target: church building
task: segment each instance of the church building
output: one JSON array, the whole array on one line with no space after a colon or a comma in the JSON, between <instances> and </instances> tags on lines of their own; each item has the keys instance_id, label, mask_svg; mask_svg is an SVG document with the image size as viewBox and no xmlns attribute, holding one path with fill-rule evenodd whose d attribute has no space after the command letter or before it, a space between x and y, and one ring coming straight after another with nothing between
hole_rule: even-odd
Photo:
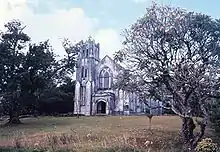
<instances>
[{"instance_id":1,"label":"church building","mask_svg":"<svg viewBox=\"0 0 220 152\"><path fill-rule=\"evenodd\" d=\"M144 113L146 108L144 103L139 102L138 96L134 93L128 92L121 90L112 88L113 84L115 81L118 74L123 71L123 68L112 59L108 56L103 57L105 58L100 59L100 48L99 43L95 43L95 41L89 38L81 49L78 55L76 73L75 99L74 106L74 114L87 115L85 116L94 115L120 115L139 114Z\"/></svg>"}]
</instances>

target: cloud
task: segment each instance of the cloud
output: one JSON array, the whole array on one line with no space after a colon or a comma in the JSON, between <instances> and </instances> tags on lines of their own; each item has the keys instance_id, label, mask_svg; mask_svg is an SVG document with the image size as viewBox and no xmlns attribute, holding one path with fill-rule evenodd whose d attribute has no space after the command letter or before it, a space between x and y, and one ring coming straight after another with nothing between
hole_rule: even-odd
<instances>
[{"instance_id":1,"label":"cloud","mask_svg":"<svg viewBox=\"0 0 220 152\"><path fill-rule=\"evenodd\" d=\"M120 47L121 41L119 36L117 32L114 30L110 28L108 29L102 29L97 32L95 36L95 39L101 44L100 47L100 51L101 49L100 55L103 56L107 54L111 56L112 54L112 50L117 51L121 48Z\"/></svg>"},{"instance_id":2,"label":"cloud","mask_svg":"<svg viewBox=\"0 0 220 152\"><path fill-rule=\"evenodd\" d=\"M100 42L101 54L101 58L106 54L111 56L120 46L120 37L115 29L109 28L105 29L100 27L100 20L97 18L92 18L87 16L82 8L78 8L74 7L67 9L62 8L57 8L54 3L45 3L50 11L46 13L35 13L31 6L37 7L39 4L39 0L0 0L0 29L2 29L5 23L12 19L18 19L22 21L27 26L25 30L31 37L33 42L37 42L42 41L49 39L56 53L62 56L65 53L62 47L62 38L69 38L72 42L76 42L87 39L89 35L95 38L96 42Z\"/></svg>"},{"instance_id":3,"label":"cloud","mask_svg":"<svg viewBox=\"0 0 220 152\"><path fill-rule=\"evenodd\" d=\"M21 8L22 8L27 5L26 4L27 1L25 0L0 0L0 28L2 29L5 22L6 22L12 18L13 17L17 18L17 15L21 13Z\"/></svg>"}]
</instances>

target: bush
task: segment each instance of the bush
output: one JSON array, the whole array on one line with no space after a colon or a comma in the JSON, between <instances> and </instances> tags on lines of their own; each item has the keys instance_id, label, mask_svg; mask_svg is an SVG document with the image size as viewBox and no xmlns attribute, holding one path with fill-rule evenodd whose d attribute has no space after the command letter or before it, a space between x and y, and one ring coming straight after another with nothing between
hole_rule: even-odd
<instances>
[{"instance_id":1,"label":"bush","mask_svg":"<svg viewBox=\"0 0 220 152\"><path fill-rule=\"evenodd\" d=\"M204 139L200 142L198 144L195 150L197 151L195 152L218 152L218 149L217 144L213 143L212 139L208 138L207 138L205 139Z\"/></svg>"},{"instance_id":2,"label":"bush","mask_svg":"<svg viewBox=\"0 0 220 152\"><path fill-rule=\"evenodd\" d=\"M44 114L48 115L54 115L65 114L73 112L73 101L71 100L65 100L67 101L61 100L57 100L59 101L45 101L39 102L39 110L38 110L40 114L46 113Z\"/></svg>"}]
</instances>

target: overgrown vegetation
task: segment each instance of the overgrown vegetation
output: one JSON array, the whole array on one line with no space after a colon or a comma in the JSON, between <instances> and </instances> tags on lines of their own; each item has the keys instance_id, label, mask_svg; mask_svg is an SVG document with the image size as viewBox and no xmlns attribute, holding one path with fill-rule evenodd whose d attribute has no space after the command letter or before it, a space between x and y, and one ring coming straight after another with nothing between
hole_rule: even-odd
<instances>
[{"instance_id":1,"label":"overgrown vegetation","mask_svg":"<svg viewBox=\"0 0 220 152\"><path fill-rule=\"evenodd\" d=\"M197 151L195 152L218 152L219 150L216 143L213 143L212 139L208 138L207 138L205 139L204 139L200 142L198 144L195 150Z\"/></svg>"},{"instance_id":2,"label":"overgrown vegetation","mask_svg":"<svg viewBox=\"0 0 220 152\"><path fill-rule=\"evenodd\" d=\"M113 150L126 148L146 151L149 150L153 152L162 151L173 152L180 151L182 148L182 140L179 131L181 122L179 118L175 116L156 116L152 119L151 130L148 129L150 125L147 116L126 116L122 117L118 116L110 116L108 117L81 117L80 119L72 117L43 117L39 119L31 119L23 120L24 124L19 126L0 128L0 146L10 146L18 148L43 149L55 150L62 149L70 149L78 152L87 151L89 152L93 150L96 151L106 150L106 152L110 151L115 152ZM206 134L206 136L212 138L213 136L210 131L210 134Z\"/></svg>"},{"instance_id":3,"label":"overgrown vegetation","mask_svg":"<svg viewBox=\"0 0 220 152\"><path fill-rule=\"evenodd\" d=\"M104 148L94 149L83 151L86 152L143 152L145 151L131 148L114 147L116 148ZM1 149L0 147L1 152L77 152L74 150L64 149L60 149L52 151L49 151L45 149L45 150L29 149L3 149L5 148Z\"/></svg>"},{"instance_id":4,"label":"overgrown vegetation","mask_svg":"<svg viewBox=\"0 0 220 152\"><path fill-rule=\"evenodd\" d=\"M35 149L30 149L18 148L20 149L14 148L0 148L0 151L3 152L51 152L46 149L37 149L39 150ZM62 149L57 149L59 150L51 151L52 152L76 152L74 150Z\"/></svg>"}]
</instances>

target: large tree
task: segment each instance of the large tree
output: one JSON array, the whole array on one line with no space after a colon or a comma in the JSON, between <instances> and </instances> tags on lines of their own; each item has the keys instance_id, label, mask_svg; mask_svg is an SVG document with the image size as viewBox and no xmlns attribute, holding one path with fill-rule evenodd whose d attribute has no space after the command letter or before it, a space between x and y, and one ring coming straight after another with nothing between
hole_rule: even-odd
<instances>
[{"instance_id":1,"label":"large tree","mask_svg":"<svg viewBox=\"0 0 220 152\"><path fill-rule=\"evenodd\" d=\"M26 73L22 75L20 84L21 88L20 99L21 99L23 104L21 108L29 107L29 113L33 113L33 111L37 109L39 100L45 90L50 89L50 88L54 83L54 78L53 76L56 70L59 66L59 65L55 59L55 56L48 41L44 41L46 42L41 42L38 44L29 44L29 46L27 52L25 56L25 60L22 66L25 72Z\"/></svg>"},{"instance_id":2,"label":"large tree","mask_svg":"<svg viewBox=\"0 0 220 152\"><path fill-rule=\"evenodd\" d=\"M5 33L2 32L0 35L0 88L2 100L3 101L2 103L8 106L7 108L10 119L9 121L13 123L20 123L19 119L18 119L20 103L19 99L21 90L21 80L22 76L26 73L23 69L23 65L25 61L25 55L22 51L30 40L29 36L23 32L24 27L22 26L20 22L15 21L11 21L13 22L10 22L5 25L6 29Z\"/></svg>"},{"instance_id":3,"label":"large tree","mask_svg":"<svg viewBox=\"0 0 220 152\"><path fill-rule=\"evenodd\" d=\"M27 106L32 107L32 110L36 109L38 102L40 98L46 90L49 90L61 80L68 75L72 75L75 71L76 62L76 58L78 54L79 48L82 43L80 42L74 45L66 38L63 42L63 46L66 53L65 57L59 60L57 60L52 48L49 43L49 41L41 42L37 44L32 44L30 41L30 37L25 33L23 31L25 28L19 20L13 20L5 25L6 30L0 33L0 92L1 104L3 104L5 111L5 113L9 114L9 123L20 123L19 116L22 110L24 110Z\"/></svg>"},{"instance_id":4,"label":"large tree","mask_svg":"<svg viewBox=\"0 0 220 152\"><path fill-rule=\"evenodd\" d=\"M118 86L126 88L131 91L135 91L145 97L152 97L156 100L159 100L170 107L182 120L182 133L185 145L188 148L194 148L204 134L208 119L207 106L206 106L216 95L219 90L219 68L220 34L220 21L212 19L211 17L203 14L191 12L178 8L174 8L169 6L158 6L155 2L152 6L146 9L146 14L142 17L128 29L127 28L123 34L125 39L123 48L115 54L115 59L119 60L127 65L127 71L118 79ZM196 127L193 117L195 116L199 116L203 119L198 123L200 126L200 131L197 135L193 132Z\"/></svg>"},{"instance_id":5,"label":"large tree","mask_svg":"<svg viewBox=\"0 0 220 152\"><path fill-rule=\"evenodd\" d=\"M74 109L74 100L75 86L75 82L71 77L67 76L64 78L62 78L63 80L64 81L57 86L56 84L52 87L50 87L50 90L45 90L43 94L39 100L39 109L38 109L41 114L48 114L52 115L60 113L72 113Z\"/></svg>"}]
</instances>

